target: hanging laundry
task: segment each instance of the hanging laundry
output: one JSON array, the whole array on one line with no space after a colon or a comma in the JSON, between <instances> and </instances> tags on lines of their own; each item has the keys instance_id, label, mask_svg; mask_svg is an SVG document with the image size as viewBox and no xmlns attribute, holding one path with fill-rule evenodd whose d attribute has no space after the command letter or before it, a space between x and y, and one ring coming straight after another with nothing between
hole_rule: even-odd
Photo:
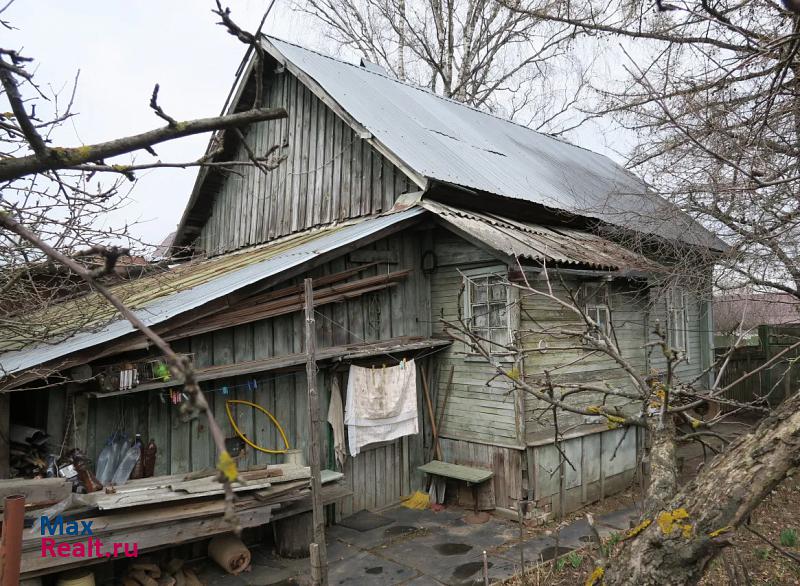
<instances>
[{"instance_id":1,"label":"hanging laundry","mask_svg":"<svg viewBox=\"0 0 800 586\"><path fill-rule=\"evenodd\" d=\"M331 395L327 419L332 428L333 436L333 444L335 459L340 469L343 468L346 459L347 453L345 445L345 438L343 404L338 377L334 375L331 388Z\"/></svg>"},{"instance_id":2,"label":"hanging laundry","mask_svg":"<svg viewBox=\"0 0 800 586\"><path fill-rule=\"evenodd\" d=\"M405 361L396 367L368 368L351 366L348 379L345 416L345 423L348 427L348 442L350 454L355 457L360 451L361 447L374 443L393 440L404 436L418 433L416 368L413 361Z\"/></svg>"}]
</instances>

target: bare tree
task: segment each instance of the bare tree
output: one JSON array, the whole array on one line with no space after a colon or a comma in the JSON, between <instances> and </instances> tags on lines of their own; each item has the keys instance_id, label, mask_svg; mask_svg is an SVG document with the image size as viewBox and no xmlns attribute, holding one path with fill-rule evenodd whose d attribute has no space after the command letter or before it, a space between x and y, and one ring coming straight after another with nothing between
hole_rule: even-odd
<instances>
[{"instance_id":1,"label":"bare tree","mask_svg":"<svg viewBox=\"0 0 800 586\"><path fill-rule=\"evenodd\" d=\"M63 104L59 95L45 94L29 66L34 59L14 49L0 48L0 81L3 99L9 104L0 117L0 270L0 289L4 300L0 310L0 325L13 336L3 342L18 348L28 344L53 342L49 326L54 314L40 323L27 323L24 317L30 310L91 289L104 298L121 316L144 334L167 358L174 376L183 381L190 400L181 405L186 419L204 415L218 450L220 478L225 484L227 504L233 501L229 483L237 478L236 466L225 448L223 436L194 377L193 365L146 325L108 288L109 279L119 278L122 271L120 260L130 256L133 240L127 227L107 228L100 223L104 215L123 204L127 195L125 183L135 181L135 173L142 169L200 166L221 166L233 172L241 165L252 165L267 173L274 167L273 148L265 153L249 152L248 161L217 161L226 140L242 140L241 128L253 123L284 118L286 111L261 107L261 76L256 76L255 100L250 110L208 118L179 122L159 106L157 84L148 102L155 115L167 124L139 134L121 137L95 144L70 147L53 144L52 137L59 126L72 117L72 94ZM207 152L195 161L164 162L158 159L154 147L166 141L206 132L216 133ZM230 11L218 3L214 12L225 29L256 52L256 71L261 73L263 53L256 35L243 30L230 18ZM155 158L154 162L138 163L114 158L144 150ZM0 9L0 26L12 29L11 23L1 19L10 2ZM82 318L89 322L95 318L89 313L71 324L79 330ZM63 330L62 336L70 336L75 330Z\"/></svg>"},{"instance_id":2,"label":"bare tree","mask_svg":"<svg viewBox=\"0 0 800 586\"><path fill-rule=\"evenodd\" d=\"M501 0L505 5L530 16L535 23L545 20L575 27L575 34L616 40L619 45L616 83L596 83L601 103L593 113L609 115L638 138L629 166L647 179L657 191L719 234L732 247L723 260L718 285L728 288L748 285L800 295L797 198L800 175L800 105L798 93L800 59L799 16L779 3L760 0L737 2L687 1L652 5L622 2L557 3L533 10L511 0Z\"/></svg>"},{"instance_id":3,"label":"bare tree","mask_svg":"<svg viewBox=\"0 0 800 586\"><path fill-rule=\"evenodd\" d=\"M562 467L573 466L560 446L563 431L572 419L599 418L611 428L645 429L650 440L642 460L648 463L648 476L639 525L627 533L618 555L599 559L597 568L587 584L697 584L709 562L730 543L727 538L800 459L800 393L772 412L761 403L733 401L727 393L737 381L723 385L721 381L735 344L717 360L713 385L706 384L708 371L681 377L679 367L686 358L684 350L672 346L662 323L656 323L650 340L638 348L622 348L613 319L604 322L588 314L576 281L566 281L556 269L537 272L519 263L519 278L504 284L519 291L518 300L522 312L533 303L548 314L561 315L544 323L532 318L525 319L514 340L498 350L514 355L513 363L493 360L498 345L466 321L444 322L446 332L492 364L503 387L523 390L535 403L533 412L543 425L550 421ZM682 442L699 442L710 457L695 479L682 488L678 482L677 447ZM751 434L734 440L714 428L743 409L769 415ZM597 368L598 356L606 361L605 369L616 369L619 376L589 381L568 374L582 368ZM663 358L664 369L654 377L641 372L641 352L656 353ZM613 295L636 298L640 292L628 285ZM545 367L536 368L542 351L554 354ZM537 348L525 339L547 340L547 346ZM759 368L768 368L781 358L777 355Z\"/></svg>"},{"instance_id":4,"label":"bare tree","mask_svg":"<svg viewBox=\"0 0 800 586\"><path fill-rule=\"evenodd\" d=\"M296 7L318 18L326 35L339 47L345 47L362 55L368 60L383 67L400 80L408 81L474 107L493 112L549 132L560 132L576 124L574 107L580 102L587 82L581 60L570 51L571 27L540 22L506 8L494 0L298 0Z\"/></svg>"}]
</instances>

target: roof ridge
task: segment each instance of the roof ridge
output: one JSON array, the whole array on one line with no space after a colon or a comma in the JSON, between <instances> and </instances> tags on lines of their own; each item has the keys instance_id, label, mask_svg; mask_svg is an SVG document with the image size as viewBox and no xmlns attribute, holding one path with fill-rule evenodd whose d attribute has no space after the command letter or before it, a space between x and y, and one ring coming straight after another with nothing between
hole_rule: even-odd
<instances>
[{"instance_id":1,"label":"roof ridge","mask_svg":"<svg viewBox=\"0 0 800 586\"><path fill-rule=\"evenodd\" d=\"M521 123L478 108L469 104L444 96L422 86L417 85L408 81L401 80L394 76L374 71L332 55L281 38L273 35L263 35L269 40L275 40L300 49L351 67L356 69L388 80L425 93L441 100L473 111L521 128L539 135L573 147L579 148L595 155L608 158L607 156L554 135L538 131ZM619 165L624 170L630 172L623 166Z\"/></svg>"}]
</instances>

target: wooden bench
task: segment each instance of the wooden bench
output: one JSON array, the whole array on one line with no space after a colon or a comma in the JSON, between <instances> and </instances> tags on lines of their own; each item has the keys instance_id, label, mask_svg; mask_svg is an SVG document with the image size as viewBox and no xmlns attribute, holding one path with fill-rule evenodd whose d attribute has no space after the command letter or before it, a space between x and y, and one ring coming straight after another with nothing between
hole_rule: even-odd
<instances>
[{"instance_id":1,"label":"wooden bench","mask_svg":"<svg viewBox=\"0 0 800 586\"><path fill-rule=\"evenodd\" d=\"M493 471L468 466L449 463L437 460L434 460L418 467L419 470L429 475L441 478L451 479L465 482L467 486L472 488L472 495L474 504L474 508L476 515L478 508L478 487L483 483L489 480L493 477Z\"/></svg>"},{"instance_id":2,"label":"wooden bench","mask_svg":"<svg viewBox=\"0 0 800 586\"><path fill-rule=\"evenodd\" d=\"M489 470L444 462L438 460L434 460L417 468L427 474L463 481L470 485L475 485L486 481L492 478L493 472Z\"/></svg>"}]
</instances>

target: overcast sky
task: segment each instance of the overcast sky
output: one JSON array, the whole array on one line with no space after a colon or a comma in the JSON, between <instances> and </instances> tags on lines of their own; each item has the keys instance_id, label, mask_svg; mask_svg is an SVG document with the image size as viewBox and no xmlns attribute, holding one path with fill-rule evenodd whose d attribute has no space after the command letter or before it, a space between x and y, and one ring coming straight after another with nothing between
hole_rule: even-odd
<instances>
[{"instance_id":1,"label":"overcast sky","mask_svg":"<svg viewBox=\"0 0 800 586\"><path fill-rule=\"evenodd\" d=\"M77 71L81 70L75 109L80 114L62 129L56 141L65 146L75 146L148 130L163 123L147 106L155 82L162 84L158 100L167 113L180 120L219 114L246 47L215 24L218 18L210 12L214 4L212 0L139 0L135 2L115 0L18 0L2 15L20 30L4 33L3 45L23 49L25 54L36 59L36 81L59 87L70 85ZM140 173L129 206L110 220L114 222L140 222L132 231L146 241L157 243L175 227L192 188L197 169L180 170L168 169ZM316 48L326 45L308 16L290 11L289 0L277 0L264 32ZM156 147L161 160L190 161L203 154L208 138L203 134ZM250 30L255 30L268 2L257 0L227 0L235 20ZM595 150L606 150L595 128L573 135L574 142ZM136 155L142 162L151 158L144 153Z\"/></svg>"}]
</instances>

